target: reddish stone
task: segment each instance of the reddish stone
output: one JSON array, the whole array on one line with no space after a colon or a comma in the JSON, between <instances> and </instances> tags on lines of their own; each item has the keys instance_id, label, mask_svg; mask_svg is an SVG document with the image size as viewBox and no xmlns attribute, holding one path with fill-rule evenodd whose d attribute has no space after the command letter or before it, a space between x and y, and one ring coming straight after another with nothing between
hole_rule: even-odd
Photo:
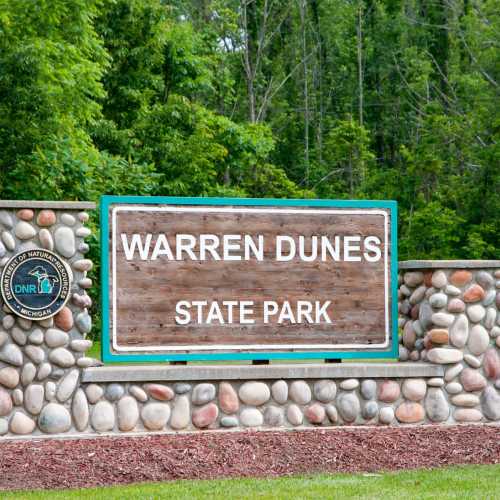
<instances>
[{"instance_id":1,"label":"reddish stone","mask_svg":"<svg viewBox=\"0 0 500 500\"><path fill-rule=\"evenodd\" d=\"M33 219L34 215L34 214L33 210L29 209L22 209L17 212L17 217L22 220L26 221L30 221Z\"/></svg>"},{"instance_id":2,"label":"reddish stone","mask_svg":"<svg viewBox=\"0 0 500 500\"><path fill-rule=\"evenodd\" d=\"M1 388L0 389L0 416L4 416L8 415L11 411L13 406L11 397L8 392Z\"/></svg>"},{"instance_id":3,"label":"reddish stone","mask_svg":"<svg viewBox=\"0 0 500 500\"><path fill-rule=\"evenodd\" d=\"M424 408L421 404L413 402L403 402L397 409L395 413L396 417L399 422L406 423L416 423L424 420L425 414Z\"/></svg>"},{"instance_id":4,"label":"reddish stone","mask_svg":"<svg viewBox=\"0 0 500 500\"><path fill-rule=\"evenodd\" d=\"M405 324L403 334L403 344L407 349L411 350L414 348L416 340L416 334L413 328L412 323L413 322L409 321Z\"/></svg>"},{"instance_id":5,"label":"reddish stone","mask_svg":"<svg viewBox=\"0 0 500 500\"><path fill-rule=\"evenodd\" d=\"M46 227L55 224L56 220L56 216L53 210L43 210L39 212L37 219L37 223L39 226Z\"/></svg>"},{"instance_id":6,"label":"reddish stone","mask_svg":"<svg viewBox=\"0 0 500 500\"><path fill-rule=\"evenodd\" d=\"M325 417L325 409L320 404L316 403L306 408L304 413L308 421L313 424L320 424L324 421Z\"/></svg>"},{"instance_id":7,"label":"reddish stone","mask_svg":"<svg viewBox=\"0 0 500 500\"><path fill-rule=\"evenodd\" d=\"M426 350L428 350L432 349L433 345L431 339L429 335L426 335L424 338L424 346Z\"/></svg>"},{"instance_id":8,"label":"reddish stone","mask_svg":"<svg viewBox=\"0 0 500 500\"><path fill-rule=\"evenodd\" d=\"M174 393L172 389L166 386L159 384L146 384L145 388L148 394L153 398L157 400L164 401L168 401L174 398Z\"/></svg>"},{"instance_id":9,"label":"reddish stone","mask_svg":"<svg viewBox=\"0 0 500 500\"><path fill-rule=\"evenodd\" d=\"M448 304L447 308L449 312L456 313L464 312L465 308L465 305L463 301L457 298L453 298Z\"/></svg>"},{"instance_id":10,"label":"reddish stone","mask_svg":"<svg viewBox=\"0 0 500 500\"><path fill-rule=\"evenodd\" d=\"M414 320L418 319L419 314L420 304L415 304L411 309L410 314L412 319Z\"/></svg>"},{"instance_id":11,"label":"reddish stone","mask_svg":"<svg viewBox=\"0 0 500 500\"><path fill-rule=\"evenodd\" d=\"M427 271L425 272L424 273L424 283L427 287L431 287L432 285L432 278L433 272L431 271Z\"/></svg>"},{"instance_id":12,"label":"reddish stone","mask_svg":"<svg viewBox=\"0 0 500 500\"><path fill-rule=\"evenodd\" d=\"M471 281L472 277L472 276L471 272L464 270L458 270L451 274L450 279L450 283L456 286L462 286Z\"/></svg>"},{"instance_id":13,"label":"reddish stone","mask_svg":"<svg viewBox=\"0 0 500 500\"><path fill-rule=\"evenodd\" d=\"M390 403L395 401L399 398L400 394L400 388L398 383L394 381L389 380L385 380L379 385L378 392L378 399L383 402Z\"/></svg>"},{"instance_id":14,"label":"reddish stone","mask_svg":"<svg viewBox=\"0 0 500 500\"><path fill-rule=\"evenodd\" d=\"M217 405L213 403L210 403L194 411L192 417L193 424L198 428L205 428L213 424L216 420L218 416L218 409Z\"/></svg>"},{"instance_id":15,"label":"reddish stone","mask_svg":"<svg viewBox=\"0 0 500 500\"><path fill-rule=\"evenodd\" d=\"M226 382L222 382L219 386L219 401L220 407L223 412L227 414L231 414L236 413L239 409L239 402L237 394L232 385Z\"/></svg>"},{"instance_id":16,"label":"reddish stone","mask_svg":"<svg viewBox=\"0 0 500 500\"><path fill-rule=\"evenodd\" d=\"M460 381L464 389L469 392L475 391L479 391L485 388L487 384L486 379L482 376L480 372L474 369L470 368L465 368L460 375Z\"/></svg>"},{"instance_id":17,"label":"reddish stone","mask_svg":"<svg viewBox=\"0 0 500 500\"><path fill-rule=\"evenodd\" d=\"M485 374L488 378L492 379L496 379L500 377L500 359L495 348L489 348L486 352L483 361L483 365Z\"/></svg>"},{"instance_id":18,"label":"reddish stone","mask_svg":"<svg viewBox=\"0 0 500 500\"><path fill-rule=\"evenodd\" d=\"M68 307L64 307L54 318L55 324L58 328L65 331L69 331L73 326L73 316L72 312Z\"/></svg>"},{"instance_id":19,"label":"reddish stone","mask_svg":"<svg viewBox=\"0 0 500 500\"><path fill-rule=\"evenodd\" d=\"M432 343L437 344L446 344L448 343L449 335L447 330L445 329L434 329L430 331L429 330L428 335L429 339Z\"/></svg>"},{"instance_id":20,"label":"reddish stone","mask_svg":"<svg viewBox=\"0 0 500 500\"><path fill-rule=\"evenodd\" d=\"M485 294L484 290L480 285L474 284L467 289L463 295L463 300L468 303L476 302L480 301L484 298Z\"/></svg>"}]
</instances>

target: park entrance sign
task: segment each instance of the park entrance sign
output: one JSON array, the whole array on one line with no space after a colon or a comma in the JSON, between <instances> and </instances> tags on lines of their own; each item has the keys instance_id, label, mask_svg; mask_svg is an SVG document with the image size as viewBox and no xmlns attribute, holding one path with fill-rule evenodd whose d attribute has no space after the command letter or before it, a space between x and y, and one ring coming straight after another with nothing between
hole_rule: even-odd
<instances>
[{"instance_id":1,"label":"park entrance sign","mask_svg":"<svg viewBox=\"0 0 500 500\"><path fill-rule=\"evenodd\" d=\"M103 287L103 360L132 361L303 358L384 357L397 355L397 304L396 203L391 201L356 201L117 197L107 196L101 202L102 271Z\"/></svg>"}]
</instances>

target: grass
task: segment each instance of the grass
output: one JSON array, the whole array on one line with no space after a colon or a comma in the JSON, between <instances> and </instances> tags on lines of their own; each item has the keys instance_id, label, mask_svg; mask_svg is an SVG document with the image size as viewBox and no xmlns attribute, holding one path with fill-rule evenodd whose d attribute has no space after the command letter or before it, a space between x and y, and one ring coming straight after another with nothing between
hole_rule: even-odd
<instances>
[{"instance_id":1,"label":"grass","mask_svg":"<svg viewBox=\"0 0 500 500\"><path fill-rule=\"evenodd\" d=\"M230 499L317 499L324 498L347 499L368 499L399 500L404 499L500 499L500 465L484 465L482 466L465 466L426 470L420 470L375 474L328 474L285 477L273 479L237 479L192 481L185 480L160 483L149 483L103 488L58 491L54 490L26 492L3 492L2 499L81 499L156 499L160 498L177 499L217 498Z\"/></svg>"},{"instance_id":2,"label":"grass","mask_svg":"<svg viewBox=\"0 0 500 500\"><path fill-rule=\"evenodd\" d=\"M211 364L224 365L233 364L240 365L244 364L249 365L252 361L218 361L210 362L202 361L198 362L197 361L188 363L191 365L213 365ZM378 363L397 362L397 360L390 358L385 359L350 359L342 360L343 363ZM91 348L86 355L96 359L101 359L101 341L94 341ZM272 360L270 364L288 364L292 362L294 363L322 363L322 360L299 359L294 361L286 360ZM112 364L131 364L129 363L118 362L116 363L109 363ZM136 364L159 364L157 363L133 363Z\"/></svg>"}]
</instances>

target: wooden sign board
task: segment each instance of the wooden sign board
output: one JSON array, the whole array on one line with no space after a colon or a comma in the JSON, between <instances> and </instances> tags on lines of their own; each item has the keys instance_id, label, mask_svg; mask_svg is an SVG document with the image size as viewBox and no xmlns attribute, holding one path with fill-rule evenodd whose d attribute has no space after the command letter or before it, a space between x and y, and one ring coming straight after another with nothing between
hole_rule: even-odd
<instances>
[{"instance_id":1,"label":"wooden sign board","mask_svg":"<svg viewBox=\"0 0 500 500\"><path fill-rule=\"evenodd\" d=\"M126 197L102 197L101 206L103 308L103 360L134 361L301 358L386 357L397 355L397 306L396 203L391 201L350 201Z\"/></svg>"}]
</instances>

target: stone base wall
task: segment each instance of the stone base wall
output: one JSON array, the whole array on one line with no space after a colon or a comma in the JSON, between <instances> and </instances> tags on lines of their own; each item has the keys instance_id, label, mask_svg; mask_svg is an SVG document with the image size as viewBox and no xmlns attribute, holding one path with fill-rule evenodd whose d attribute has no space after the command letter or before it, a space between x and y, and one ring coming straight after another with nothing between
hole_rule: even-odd
<instances>
[{"instance_id":1,"label":"stone base wall","mask_svg":"<svg viewBox=\"0 0 500 500\"><path fill-rule=\"evenodd\" d=\"M93 343L86 338L93 324L87 309L92 305L87 290L93 285L87 274L93 263L84 256L89 249L85 239L91 234L86 225L88 214L82 209L94 207L90 203L0 202L0 272L14 253L31 248L43 248L55 251L69 264L73 274L71 298L65 308L52 319L35 322L16 317L2 302L0 311L0 437L76 433L148 431L172 431L223 428L282 428L343 425L396 425L426 423L500 422L500 262L481 266L473 261L461 263L457 270L444 263L440 269L429 269L439 264L430 262L421 264L421 269L401 269L399 293L400 362L413 361L413 365L396 363L368 372L363 365L304 365L247 367L246 376L238 376L241 366L224 367L236 376L170 377L164 365L154 368L158 374L143 379L131 377L137 367L128 369L117 379L99 377L100 362L85 355ZM396 373L405 365L411 369L402 376ZM170 373L178 373L179 367L171 367Z\"/></svg>"}]
</instances>

